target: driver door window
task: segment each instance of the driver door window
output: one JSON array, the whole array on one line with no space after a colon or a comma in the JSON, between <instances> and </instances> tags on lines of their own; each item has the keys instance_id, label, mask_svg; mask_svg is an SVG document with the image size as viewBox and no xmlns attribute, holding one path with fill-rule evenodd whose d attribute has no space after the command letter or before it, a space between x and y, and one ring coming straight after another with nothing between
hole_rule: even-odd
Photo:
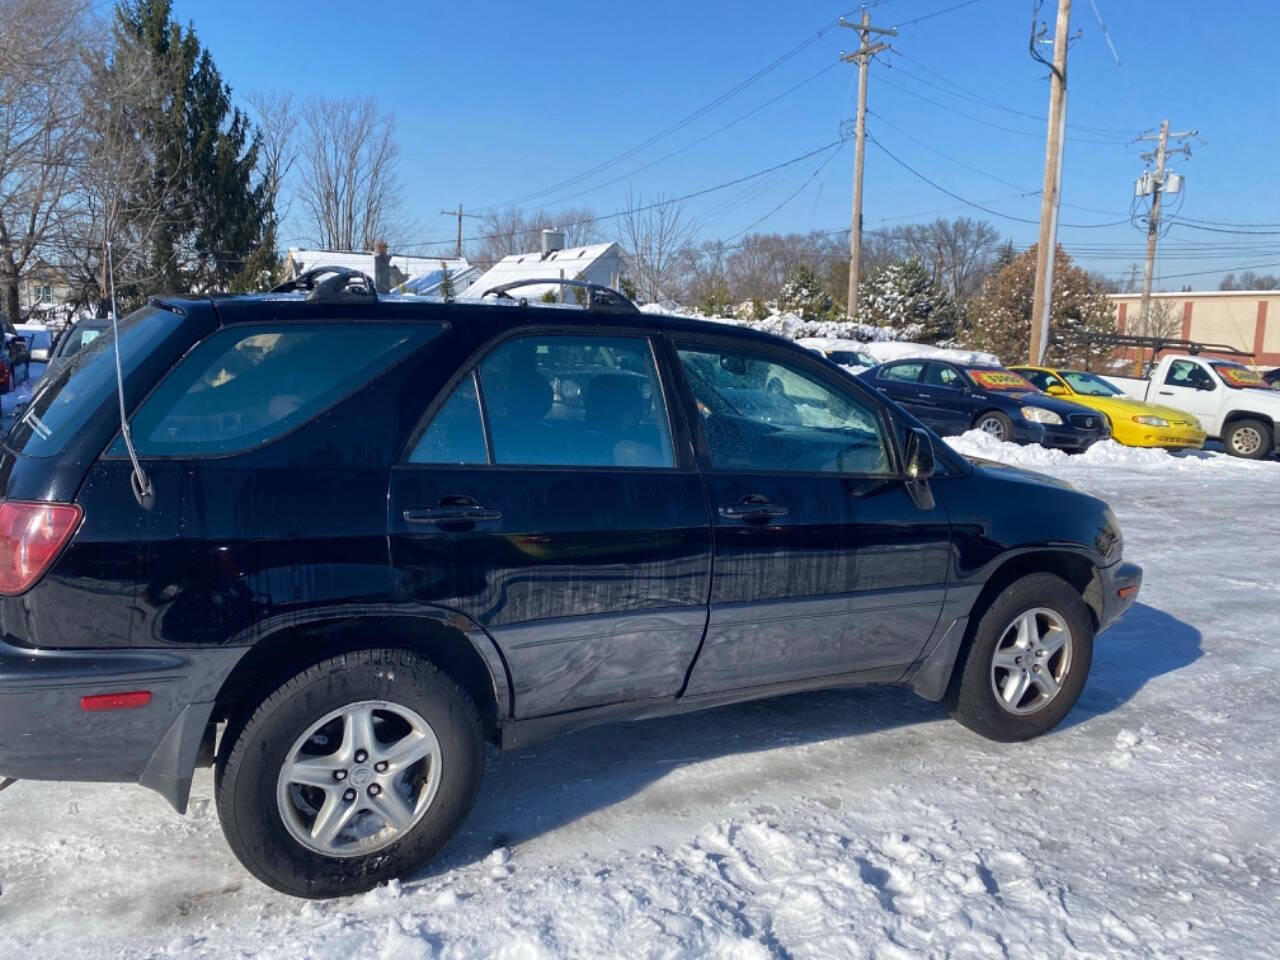
<instances>
[{"instance_id":1,"label":"driver door window","mask_svg":"<svg viewBox=\"0 0 1280 960\"><path fill-rule=\"evenodd\" d=\"M1187 360L1175 360L1171 365L1165 381L1167 385L1200 390L1214 390L1214 383L1209 374L1197 363Z\"/></svg>"},{"instance_id":2,"label":"driver door window","mask_svg":"<svg viewBox=\"0 0 1280 960\"><path fill-rule=\"evenodd\" d=\"M715 470L736 471L831 473L882 476L892 472L884 427L874 407L851 392L838 391L805 369L773 356L716 348L681 348L678 354L695 397Z\"/></svg>"}]
</instances>

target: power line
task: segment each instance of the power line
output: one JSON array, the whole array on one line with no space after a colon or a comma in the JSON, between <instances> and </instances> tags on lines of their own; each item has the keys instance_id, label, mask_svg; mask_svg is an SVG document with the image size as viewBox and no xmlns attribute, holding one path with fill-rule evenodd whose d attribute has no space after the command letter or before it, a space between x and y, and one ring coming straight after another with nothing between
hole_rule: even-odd
<instances>
[{"instance_id":1,"label":"power line","mask_svg":"<svg viewBox=\"0 0 1280 960\"><path fill-rule=\"evenodd\" d=\"M667 204L679 203L747 182L804 161L844 143L847 138L841 137L810 151L756 172L676 197L668 197L650 204L561 224L562 227L585 225L648 211ZM452 238L445 240L427 240L406 244L405 247L423 247L455 242ZM506 233L473 236L464 238L464 242L474 242L502 238Z\"/></svg>"},{"instance_id":2,"label":"power line","mask_svg":"<svg viewBox=\"0 0 1280 960\"><path fill-rule=\"evenodd\" d=\"M803 192L829 164L839 152L842 143L836 146L828 156L801 185L798 189L789 195L776 206L763 216L756 220L746 227L729 237L731 240L743 235L771 217Z\"/></svg>"},{"instance_id":3,"label":"power line","mask_svg":"<svg viewBox=\"0 0 1280 960\"><path fill-rule=\"evenodd\" d=\"M829 22L816 32L736 85L673 124L617 155L581 173L543 189L512 200L487 205L479 209L490 210L500 207L520 205L546 196L572 186L598 174L635 155L699 119L802 52L837 26L839 18Z\"/></svg>"},{"instance_id":4,"label":"power line","mask_svg":"<svg viewBox=\"0 0 1280 960\"><path fill-rule=\"evenodd\" d=\"M895 26L899 27L908 26L913 26L919 23L972 5L982 1L980 0L964 0L964 1L930 13L919 16L913 19L900 22Z\"/></svg>"},{"instance_id":5,"label":"power line","mask_svg":"<svg viewBox=\"0 0 1280 960\"><path fill-rule=\"evenodd\" d=\"M701 144L765 109L838 66L835 62L826 65L817 72L752 109L704 135L658 158L617 177L575 193L545 202L551 206L566 203L629 179Z\"/></svg>"},{"instance_id":6,"label":"power line","mask_svg":"<svg viewBox=\"0 0 1280 960\"><path fill-rule=\"evenodd\" d=\"M868 134L868 139L891 159L922 181L965 205L1006 220L1039 226L1039 220L1006 214L965 198L947 189L914 168L889 150L872 135ZM1130 222L1129 218L1112 222L1092 224L1071 224L1063 223L1059 225L1065 227L1088 229L1114 226Z\"/></svg>"}]
</instances>

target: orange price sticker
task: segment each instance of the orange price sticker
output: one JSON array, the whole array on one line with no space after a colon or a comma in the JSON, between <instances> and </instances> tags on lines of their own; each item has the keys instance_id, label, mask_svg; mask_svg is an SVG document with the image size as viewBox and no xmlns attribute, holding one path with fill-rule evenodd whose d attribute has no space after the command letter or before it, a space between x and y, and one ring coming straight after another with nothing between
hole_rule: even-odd
<instances>
[{"instance_id":1,"label":"orange price sticker","mask_svg":"<svg viewBox=\"0 0 1280 960\"><path fill-rule=\"evenodd\" d=\"M1220 366L1216 368L1219 373L1229 385L1241 387L1264 387L1268 385L1258 372L1242 367Z\"/></svg>"},{"instance_id":2,"label":"orange price sticker","mask_svg":"<svg viewBox=\"0 0 1280 960\"><path fill-rule=\"evenodd\" d=\"M968 374L982 387L994 390L1018 390L1031 391L1035 389L1030 382L1019 375L1011 372L983 370L970 370Z\"/></svg>"}]
</instances>

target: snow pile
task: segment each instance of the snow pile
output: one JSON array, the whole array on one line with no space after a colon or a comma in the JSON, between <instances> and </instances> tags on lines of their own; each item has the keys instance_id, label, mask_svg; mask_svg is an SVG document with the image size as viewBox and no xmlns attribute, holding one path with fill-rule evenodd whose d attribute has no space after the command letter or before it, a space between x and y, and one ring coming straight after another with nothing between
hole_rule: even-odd
<instances>
[{"instance_id":1,"label":"snow pile","mask_svg":"<svg viewBox=\"0 0 1280 960\"><path fill-rule=\"evenodd\" d=\"M1081 454L1069 454L1064 451L1033 445L1020 445L1001 441L983 431L971 430L961 435L946 438L946 443L960 454L1028 468L1072 468L1084 466L1109 466L1157 471L1156 476L1165 471L1234 470L1249 473L1262 471L1274 476L1278 465L1269 461L1249 461L1210 451L1186 451L1172 452L1161 449L1128 447L1111 440L1098 442Z\"/></svg>"}]
</instances>

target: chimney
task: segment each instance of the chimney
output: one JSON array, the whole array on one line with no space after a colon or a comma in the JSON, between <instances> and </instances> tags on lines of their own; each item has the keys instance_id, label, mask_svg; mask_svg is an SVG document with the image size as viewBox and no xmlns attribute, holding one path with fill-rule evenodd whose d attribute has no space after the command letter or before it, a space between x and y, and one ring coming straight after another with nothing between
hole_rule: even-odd
<instances>
[{"instance_id":1,"label":"chimney","mask_svg":"<svg viewBox=\"0 0 1280 960\"><path fill-rule=\"evenodd\" d=\"M541 249L542 259L546 259L550 254L564 249L565 241L565 235L562 230L548 229L543 229L541 233Z\"/></svg>"},{"instance_id":2,"label":"chimney","mask_svg":"<svg viewBox=\"0 0 1280 960\"><path fill-rule=\"evenodd\" d=\"M388 244L384 241L379 241L375 244L374 253L374 282L375 288L379 294L389 293L391 288L391 258L388 251Z\"/></svg>"}]
</instances>

